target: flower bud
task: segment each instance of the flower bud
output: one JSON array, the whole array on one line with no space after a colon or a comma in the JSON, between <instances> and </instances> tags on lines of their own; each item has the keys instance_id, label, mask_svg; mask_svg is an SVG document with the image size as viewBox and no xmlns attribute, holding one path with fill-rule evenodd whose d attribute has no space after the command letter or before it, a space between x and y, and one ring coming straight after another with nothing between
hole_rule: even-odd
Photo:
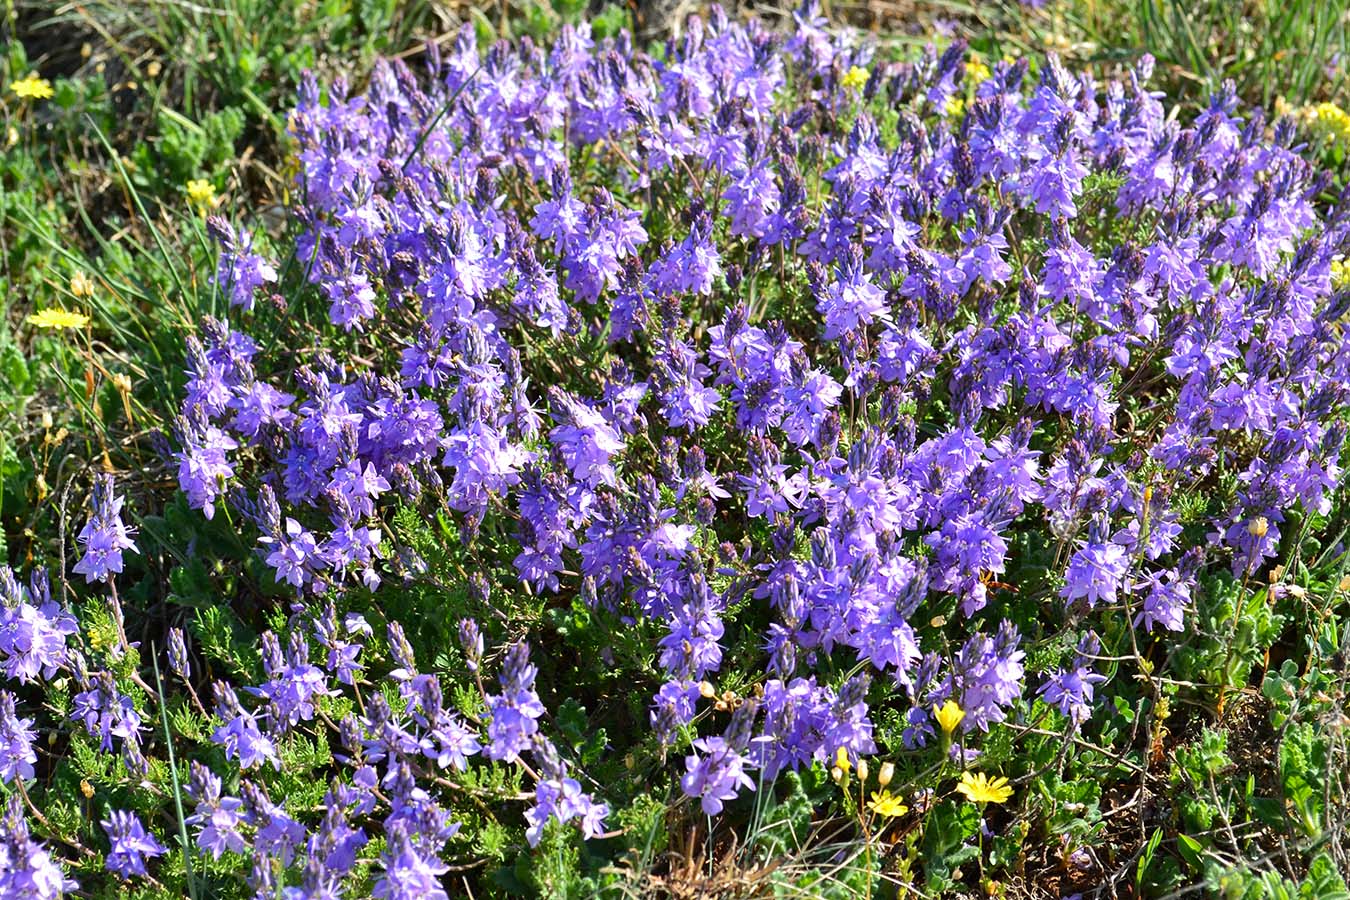
<instances>
[{"instance_id":1,"label":"flower bud","mask_svg":"<svg viewBox=\"0 0 1350 900\"><path fill-rule=\"evenodd\" d=\"M893 779L894 775L894 764L890 762L886 762L881 765L878 775L878 784L883 788L887 787Z\"/></svg>"}]
</instances>

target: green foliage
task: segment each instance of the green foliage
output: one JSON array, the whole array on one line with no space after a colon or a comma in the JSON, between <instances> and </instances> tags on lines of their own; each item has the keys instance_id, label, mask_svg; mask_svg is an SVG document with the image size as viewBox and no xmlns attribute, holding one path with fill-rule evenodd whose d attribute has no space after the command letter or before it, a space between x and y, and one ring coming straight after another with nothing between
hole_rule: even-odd
<instances>
[{"instance_id":1,"label":"green foliage","mask_svg":"<svg viewBox=\"0 0 1350 900\"><path fill-rule=\"evenodd\" d=\"M284 595L224 510L207 522L178 495L160 502L169 479L150 434L168 429L182 388L183 341L203 315L222 311L202 217L185 202L184 183L202 177L224 195L270 198L287 190L284 110L304 68L356 70L443 29L431 4L376 0L199 4L99 0L44 17L53 39L96 44L90 62L40 57L48 32L27 33L4 47L0 84L36 68L54 73L55 97L40 110L0 104L0 139L16 138L0 157L0 284L7 310L0 329L0 547L11 561L60 559L93 468L131 472L142 552L121 586L128 604L188 628L207 678L261 679L260 630L288 631ZM1168 655L1122 620L1102 638L1109 665L1124 674L1081 730L1041 701L1025 700L981 741L980 769L1020 778L1008 808L978 808L951 791L959 770L936 746L909 748L899 714L877 721L878 758L896 764L894 790L914 809L891 822L869 815L858 783L843 791L819 761L759 788L733 812L751 822L738 863L771 866L778 896L868 896L909 878L929 894L976 889L978 877L1018 880L1035 854L1060 857L1114 840L1145 897L1202 882L1222 898L1342 898L1350 896L1324 843L1344 826L1346 753L1338 723L1343 714L1346 598L1333 524L1345 521L1344 496L1328 518L1285 530L1286 585L1218 576L1202 584L1193 627ZM415 652L449 685L446 701L464 715L482 716L482 699L454 638L460 617L489 621L494 641L539 631L540 686L562 754L604 786L617 836L585 845L573 829L550 824L536 853L527 853L520 813L529 799L520 769L496 763L456 774L452 814L466 826L454 848L498 896L614 897L670 867L669 854L708 822L645 762L659 757L645 706L660 677L651 654L653 630L570 596L548 599L514 588L511 535L489 531L466 537L443 510L408 503L386 525L428 573L404 589L343 597L341 612L406 624ZM1280 94L1297 104L1344 95L1346 64L1324 71L1346 42L1346 2L1226 4L1115 0L1098 6L1058 3L1045 12L999 10L1017 30L983 29L972 43L992 60L1006 47L1058 45L1071 34L1070 50L1109 70L1147 46L1172 89L1197 99L1230 76L1245 96L1273 105ZM162 804L80 728L53 730L61 763L44 777L45 839L105 847L95 822L111 805L159 816ZM110 664L124 690L156 728L148 781L157 797L174 796L193 759L229 768L208 737L219 722L180 692L157 695L133 679L161 649L152 641ZM1064 547L1044 535L1019 535L1006 612L1031 638L1030 683L1070 661L1077 634L1040 635L1041 605L1053 592ZM484 42L526 34L542 42L560 26L588 21L597 40L633 25L627 4L529 0L465 13ZM175 851L155 870L163 888L108 889L107 896L241 897L237 858L200 858L175 845L184 811L151 824ZM295 731L277 747L284 765L258 777L296 815L320 816L335 748L321 728ZM738 285L754 320L781 318L790 331L813 327L806 273L800 268ZM1083 187L1080 239L1097 250L1146 237L1147 221L1131 235L1113 211L1120 176L1094 173ZM1193 539L1237 487L1233 478L1185 489L1172 502ZM760 685L746 661L761 652L745 635L730 635L720 690L746 698ZM28 312L53 306L87 311L94 321L87 333L38 334L21 323ZM673 232L676 186L657 180L644 224L656 242ZM1121 838L1117 815L1135 797L1161 796L1143 839ZM93 654L117 643L108 607L92 601L80 609ZM290 314L264 319L283 342L305 329L315 299L297 291ZM378 639L361 692L396 696ZM1276 870L1262 842L1278 834L1305 875ZM69 682L45 695L46 711L63 722L71 710ZM361 711L350 699L327 699L319 708L333 722ZM1248 691L1263 698L1241 729L1231 711ZM563 385L592 377L556 359L550 376ZM726 422L703 432L710 456L731 440ZM934 598L924 613L934 619L957 615L953 598ZM575 358L594 359L604 336L579 337ZM470 573L487 576L493 594L485 603L468 589ZM1022 233L1017 252L1042 253L1045 235ZM893 142L898 112L877 107L881 131ZM96 283L93 296L76 296L70 281L78 272ZM710 556L724 537L713 526L696 537ZM76 876L100 871L98 855L73 862ZM378 837L362 854L366 870L382 849ZM2 28L17 31L14 5L4 6ZM1326 146L1329 160L1343 162L1344 147Z\"/></svg>"}]
</instances>

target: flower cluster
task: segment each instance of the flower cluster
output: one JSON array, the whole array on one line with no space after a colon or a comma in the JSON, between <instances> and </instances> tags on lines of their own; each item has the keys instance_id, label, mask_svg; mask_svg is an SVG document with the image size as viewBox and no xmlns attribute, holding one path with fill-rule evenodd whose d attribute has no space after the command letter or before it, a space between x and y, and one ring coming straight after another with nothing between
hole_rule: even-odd
<instances>
[{"instance_id":1,"label":"flower cluster","mask_svg":"<svg viewBox=\"0 0 1350 900\"><path fill-rule=\"evenodd\" d=\"M1223 86L1196 115L1169 109L1149 87L1149 59L1107 84L1048 60L977 63L960 41L901 63L829 28L809 1L783 34L714 10L655 53L568 27L551 43L477 45L471 28L425 54L426 71L381 62L363 94L306 76L290 119L298 180L287 261L268 257L275 242L214 214L205 225L221 251L214 278L229 311L191 338L173 451L182 495L208 519L219 511L294 605L270 619L245 665L214 665L173 628L163 646L167 689L151 688L141 654L162 653L152 626L129 638L115 584L138 538L111 475L98 474L68 579L0 568L0 783L0 896L57 897L76 888L62 869L70 848L25 819L25 803L79 760L107 776L89 791L86 855L121 885L165 874L169 822L181 823L202 866L241 872L252 896L444 898L468 824L507 811L488 844L614 838L621 791L591 773L588 760L645 753L615 764L673 786L690 812L733 817L787 772L815 766L846 772L899 742L969 763L1004 722L1085 730L1122 648L1184 631L1211 579L1257 577L1301 524L1329 510L1347 434L1350 205L1298 146L1294 120L1268 121ZM640 699L625 714L634 734L590 738L559 702L556 613L623 630L598 655ZM458 647L417 659L411 625L371 615L384 598L433 588L467 598ZM472 548L482 570L430 563L398 531L411 517ZM980 805L1020 798L985 762L956 789ZM1345 144L1350 117L1325 103L1302 114L1326 146ZM275 787L305 752L323 773L308 804ZM153 815L148 783L182 777L182 817ZM51 308L29 318L38 329L82 329L85 313ZM869 808L883 820L907 814L887 775ZM185 195L203 214L222 206L210 182L190 181ZM53 88L34 74L8 86L17 98L40 102ZM163 740L193 751L166 767Z\"/></svg>"},{"instance_id":2,"label":"flower cluster","mask_svg":"<svg viewBox=\"0 0 1350 900\"><path fill-rule=\"evenodd\" d=\"M930 711L952 698L966 713L958 729L971 739L1013 715L1026 683L1022 629L993 601L1026 555L1026 534L1054 547L1042 625L1081 615L1119 616L1146 630L1181 630L1201 570L1219 565L1252 574L1275 554L1289 509L1325 512L1341 474L1350 351L1341 334L1350 296L1331 281L1350 228L1346 205L1318 206L1326 179L1295 151L1293 125L1242 112L1227 86L1187 125L1146 88L1151 61L1105 86L1048 59L1034 76L1025 60L971 68L960 43L911 63L887 63L827 30L808 4L788 37L715 13L653 59L620 38L596 44L585 29L566 29L552 48L498 44L482 55L466 30L447 53L431 48L424 82L397 62L379 66L364 97L306 79L292 120L306 202L296 260L335 328L377 357L376 368L320 350L292 368L287 348L260 346L243 325L211 320L195 340L179 430L181 489L208 517L233 486L277 580L311 596L410 572L380 521L393 505L444 503L470 541L489 520L515 537L515 576L528 592L576 592L591 605L658 628L651 725L669 743L699 716L701 683L721 671L732 622L760 629L766 678L755 714L694 741L681 784L711 815L762 777L836 753L873 753L870 680L821 684L829 659L864 664L907 711L913 745L935 734ZM487 708L489 759L535 754L540 707L523 647L514 648ZM220 284L245 312L277 270L222 222ZM1094 637L1039 692L1076 726L1092 713ZM409 679L409 710L369 710L367 756L393 766L417 745L402 720L423 702ZM305 718L310 690L294 683L308 652L275 660L287 686L261 689L276 729ZM592 822L569 786L543 768L540 805ZM226 697L239 759L253 727ZM584 374L554 377L585 346ZM460 766L477 741L436 753Z\"/></svg>"}]
</instances>

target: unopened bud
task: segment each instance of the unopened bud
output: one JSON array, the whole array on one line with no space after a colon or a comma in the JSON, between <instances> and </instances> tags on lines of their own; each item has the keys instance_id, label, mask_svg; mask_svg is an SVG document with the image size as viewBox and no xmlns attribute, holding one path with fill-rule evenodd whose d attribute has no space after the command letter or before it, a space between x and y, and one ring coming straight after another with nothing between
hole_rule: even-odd
<instances>
[{"instance_id":1,"label":"unopened bud","mask_svg":"<svg viewBox=\"0 0 1350 900\"><path fill-rule=\"evenodd\" d=\"M82 272L77 272L69 279L69 289L72 295L81 299L89 297L93 295L95 290L95 286L92 280Z\"/></svg>"},{"instance_id":2,"label":"unopened bud","mask_svg":"<svg viewBox=\"0 0 1350 900\"><path fill-rule=\"evenodd\" d=\"M886 762L881 765L878 775L878 783L880 787L885 788L890 784L894 776L894 764L890 762Z\"/></svg>"}]
</instances>

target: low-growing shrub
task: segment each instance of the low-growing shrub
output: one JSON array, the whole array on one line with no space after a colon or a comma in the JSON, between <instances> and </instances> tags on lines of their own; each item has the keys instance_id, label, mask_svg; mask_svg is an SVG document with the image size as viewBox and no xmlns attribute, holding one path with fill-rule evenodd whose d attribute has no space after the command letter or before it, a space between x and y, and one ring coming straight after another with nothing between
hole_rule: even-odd
<instances>
[{"instance_id":1,"label":"low-growing shrub","mask_svg":"<svg viewBox=\"0 0 1350 900\"><path fill-rule=\"evenodd\" d=\"M74 574L107 588L74 618L40 569L27 589L7 574L2 654L19 695L0 693L6 779L16 788L4 826L9 883L42 897L68 890L52 853L86 889L200 896L437 897L458 891L582 896L779 890L845 896L944 891L1026 872L1029 835L1058 846L1061 886L1173 885L1259 846L1259 833L1217 825L1213 809L1160 807L1160 785L1210 785L1237 757L1209 732L1169 770L1163 760L1175 700L1230 710L1282 631L1280 574L1344 572L1339 495L1350 367L1341 261L1349 210L1295 145L1295 126L1242 109L1227 90L1190 122L1171 117L1142 62L1125 83L1097 84L1058 63L970 61L961 43L906 63L882 61L805 8L785 35L714 14L653 55L567 27L554 44L429 47L424 78L395 61L378 67L364 95L307 78L290 119L300 173L287 236L213 218L230 320L208 320L190 342L187 393L171 442L183 501L163 518L200 534L174 574L175 602L196 608L189 629L132 641L114 585L134 542L112 483L100 480ZM1325 844L1331 746L1309 733L1296 858ZM1108 835L1107 813L1131 810L1132 836ZM1169 857L1154 867L1170 809Z\"/></svg>"}]
</instances>

